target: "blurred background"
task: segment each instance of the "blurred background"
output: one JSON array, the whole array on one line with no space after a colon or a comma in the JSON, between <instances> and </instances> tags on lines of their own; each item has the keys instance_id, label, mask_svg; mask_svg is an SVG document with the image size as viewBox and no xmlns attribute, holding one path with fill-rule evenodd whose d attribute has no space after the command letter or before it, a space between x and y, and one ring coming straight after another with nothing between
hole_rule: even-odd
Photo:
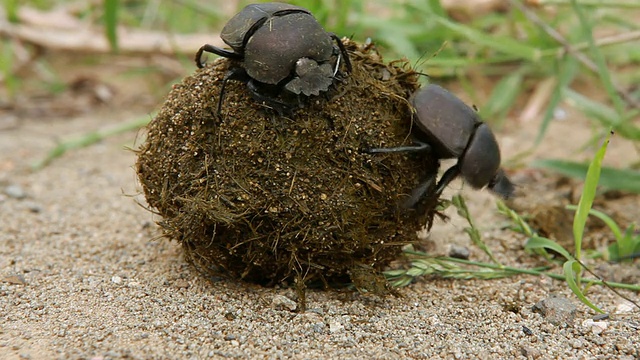
<instances>
[{"instance_id":1,"label":"blurred background","mask_svg":"<svg viewBox=\"0 0 640 360\"><path fill-rule=\"evenodd\" d=\"M640 2L633 0L410 0L403 1L317 0L288 2L310 9L328 31L363 42L369 40L376 44L386 61L407 58L416 69L430 76L423 80L440 83L477 108L483 118L499 135L506 168L517 169L540 166L575 177L585 176L586 164L607 132L612 128L616 135L605 165L620 172L603 172L602 185L639 193L638 156L640 133ZM23 119L62 120L82 114L105 111L113 113L113 120L136 129L150 119L133 119L158 109L172 85L195 70L193 56L203 43L224 46L218 35L226 21L249 2L245 1L220 1L172 0L30 1L4 0L0 16L0 131L19 127Z\"/></svg>"}]
</instances>

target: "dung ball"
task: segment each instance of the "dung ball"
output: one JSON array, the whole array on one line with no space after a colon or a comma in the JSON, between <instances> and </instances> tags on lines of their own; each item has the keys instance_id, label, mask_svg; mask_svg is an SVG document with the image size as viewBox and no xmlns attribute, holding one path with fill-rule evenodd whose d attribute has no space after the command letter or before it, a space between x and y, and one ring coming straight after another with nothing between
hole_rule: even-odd
<instances>
[{"instance_id":1,"label":"dung ball","mask_svg":"<svg viewBox=\"0 0 640 360\"><path fill-rule=\"evenodd\" d=\"M302 106L290 115L282 116L254 100L245 84L233 81L227 83L221 117L216 112L223 77L233 63L227 59L219 59L175 85L158 114L146 128L146 139L137 151L136 171L149 208L160 216L158 223L166 236L182 245L186 259L207 276L225 276L268 285L292 282L334 284L362 279L362 268L376 274L398 258L403 246L416 241L415 232L432 221L436 200L427 197L413 210L400 206L417 185L437 171L438 161L425 154L368 154L362 149L409 145L412 114L407 98L419 87L418 74L404 61L384 63L374 47L344 40L354 70L338 81L326 95L304 98Z\"/></svg>"}]
</instances>

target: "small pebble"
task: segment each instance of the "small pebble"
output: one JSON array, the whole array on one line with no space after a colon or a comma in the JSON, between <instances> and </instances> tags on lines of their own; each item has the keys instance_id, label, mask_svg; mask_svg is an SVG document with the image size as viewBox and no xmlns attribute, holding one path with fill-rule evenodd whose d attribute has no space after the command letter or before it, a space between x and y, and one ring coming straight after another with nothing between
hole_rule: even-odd
<instances>
[{"instance_id":1,"label":"small pebble","mask_svg":"<svg viewBox=\"0 0 640 360\"><path fill-rule=\"evenodd\" d=\"M22 187L18 185L8 185L4 190L5 194L12 198L17 199L22 199L26 197L26 193Z\"/></svg>"},{"instance_id":2,"label":"small pebble","mask_svg":"<svg viewBox=\"0 0 640 360\"><path fill-rule=\"evenodd\" d=\"M24 204L27 210L33 213L41 213L43 209L41 205L35 202L31 201L25 201Z\"/></svg>"},{"instance_id":3,"label":"small pebble","mask_svg":"<svg viewBox=\"0 0 640 360\"><path fill-rule=\"evenodd\" d=\"M599 335L605 331L608 327L608 322L604 321L595 321L591 319L586 319L588 320L583 321L582 326L587 329L592 331L591 332L596 335Z\"/></svg>"},{"instance_id":4,"label":"small pebble","mask_svg":"<svg viewBox=\"0 0 640 360\"><path fill-rule=\"evenodd\" d=\"M625 313L630 313L634 308L633 304L632 304L628 301L624 300L624 301L617 304L616 309L616 313L620 313L618 314Z\"/></svg>"},{"instance_id":5,"label":"small pebble","mask_svg":"<svg viewBox=\"0 0 640 360\"><path fill-rule=\"evenodd\" d=\"M553 295L535 304L532 309L533 311L541 314L548 321L552 324L558 326L572 326L575 319L577 307L570 301L566 298L559 296L553 296Z\"/></svg>"},{"instance_id":6,"label":"small pebble","mask_svg":"<svg viewBox=\"0 0 640 360\"><path fill-rule=\"evenodd\" d=\"M296 302L283 295L275 295L272 299L272 305L274 309L279 310L283 310L294 311L298 308Z\"/></svg>"},{"instance_id":7,"label":"small pebble","mask_svg":"<svg viewBox=\"0 0 640 360\"><path fill-rule=\"evenodd\" d=\"M528 359L535 359L540 358L542 354L541 354L540 350L537 349L532 347L526 346L524 346L520 348L520 350L521 354Z\"/></svg>"},{"instance_id":8,"label":"small pebble","mask_svg":"<svg viewBox=\"0 0 640 360\"><path fill-rule=\"evenodd\" d=\"M449 257L467 260L470 256L470 252L468 248L466 246L462 246L453 244L450 246L449 253Z\"/></svg>"},{"instance_id":9,"label":"small pebble","mask_svg":"<svg viewBox=\"0 0 640 360\"><path fill-rule=\"evenodd\" d=\"M14 285L22 285L26 284L26 281L23 275L19 274L11 274L13 275L8 275L2 278L1 281L4 282Z\"/></svg>"},{"instance_id":10,"label":"small pebble","mask_svg":"<svg viewBox=\"0 0 640 360\"><path fill-rule=\"evenodd\" d=\"M329 324L329 330L332 334L340 332L344 330L344 326L340 323L338 321L332 320Z\"/></svg>"},{"instance_id":11,"label":"small pebble","mask_svg":"<svg viewBox=\"0 0 640 360\"><path fill-rule=\"evenodd\" d=\"M189 287L189 283L187 280L183 279L177 279L174 283L173 285L178 288L180 288L185 289Z\"/></svg>"},{"instance_id":12,"label":"small pebble","mask_svg":"<svg viewBox=\"0 0 640 360\"><path fill-rule=\"evenodd\" d=\"M599 314L594 316L591 318L595 321L600 321L609 319L609 314Z\"/></svg>"}]
</instances>

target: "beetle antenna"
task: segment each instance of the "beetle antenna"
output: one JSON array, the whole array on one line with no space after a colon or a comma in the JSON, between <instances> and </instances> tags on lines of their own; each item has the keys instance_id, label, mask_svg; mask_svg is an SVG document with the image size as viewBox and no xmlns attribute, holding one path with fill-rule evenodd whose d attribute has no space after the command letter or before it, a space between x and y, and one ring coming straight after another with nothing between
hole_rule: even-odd
<instances>
[{"instance_id":1,"label":"beetle antenna","mask_svg":"<svg viewBox=\"0 0 640 360\"><path fill-rule=\"evenodd\" d=\"M426 49L416 61L414 68L417 68L427 62L432 58L436 57L448 44L448 42L444 41L441 45L432 55L427 58L426 57L427 52Z\"/></svg>"},{"instance_id":2,"label":"beetle antenna","mask_svg":"<svg viewBox=\"0 0 640 360\"><path fill-rule=\"evenodd\" d=\"M344 55L345 59L344 61L347 68L347 72L351 73L352 71L352 65L351 63L346 49L340 38L335 34L333 33L329 33L330 37L334 40L335 40L339 48L342 55Z\"/></svg>"}]
</instances>

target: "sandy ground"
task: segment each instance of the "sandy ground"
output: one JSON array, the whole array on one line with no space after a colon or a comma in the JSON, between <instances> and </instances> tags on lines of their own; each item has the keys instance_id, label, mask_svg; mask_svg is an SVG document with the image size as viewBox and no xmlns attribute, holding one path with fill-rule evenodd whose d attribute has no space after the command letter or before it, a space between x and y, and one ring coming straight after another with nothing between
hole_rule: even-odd
<instances>
[{"instance_id":1,"label":"sandy ground","mask_svg":"<svg viewBox=\"0 0 640 360\"><path fill-rule=\"evenodd\" d=\"M577 300L562 282L525 275L492 281L472 280L422 279L401 291L399 297L383 297L345 292L310 290L307 294L307 312L294 312L296 295L292 289L268 288L227 280L207 281L185 263L177 243L157 239L159 234L155 217L136 202L142 202L132 166L136 156L123 148L134 145L134 131L67 154L39 172L29 171L29 163L42 157L60 138L114 124L145 114L128 112L114 106L98 109L89 114L54 120L35 117L20 118L17 126L0 130L0 349L1 359L236 358L382 358L611 358L632 359L640 356L640 322L637 314L616 295L600 286L589 290L589 299L615 315L596 326L588 321L596 314ZM485 192L467 192L467 199L486 240L503 262L519 267L522 260L535 265L534 258L522 252L523 238L499 229L505 220L496 215L493 198ZM548 318L532 311L532 305L554 294L565 297L577 307L574 320L554 326ZM438 222L431 236L432 248L440 252L450 243L472 247L463 230L465 225L453 211L451 223ZM566 145L566 134L577 126L572 122L551 129L546 155L576 150ZM504 153L509 153L534 137L520 126L513 126L500 135ZM6 189L12 185L24 190L24 198ZM473 260L487 260L473 247L470 255ZM633 154L629 149L612 147L613 154ZM591 134L587 125L583 138L570 143L576 147ZM630 217L638 220L638 207L631 207ZM638 266L626 265L636 273L631 278L638 282ZM621 157L612 155L613 166ZM636 300L638 294L624 293ZM452 189L460 189L460 183L454 183Z\"/></svg>"}]
</instances>

